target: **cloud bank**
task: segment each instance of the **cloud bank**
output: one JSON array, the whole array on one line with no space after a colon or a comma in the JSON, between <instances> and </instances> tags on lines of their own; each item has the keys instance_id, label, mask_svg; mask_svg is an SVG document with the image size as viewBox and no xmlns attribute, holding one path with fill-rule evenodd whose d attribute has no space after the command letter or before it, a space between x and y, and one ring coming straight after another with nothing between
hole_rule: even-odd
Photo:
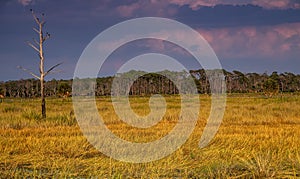
<instances>
[{"instance_id":1,"label":"cloud bank","mask_svg":"<svg viewBox=\"0 0 300 179\"><path fill-rule=\"evenodd\" d=\"M18 2L24 6L26 6L30 4L33 0L18 0Z\"/></svg>"},{"instance_id":2,"label":"cloud bank","mask_svg":"<svg viewBox=\"0 0 300 179\"><path fill-rule=\"evenodd\" d=\"M263 8L270 9L300 9L300 1L294 0L170 0L168 1L172 4L180 5L178 6L188 5L191 9L196 10L204 6L209 7L213 7L217 5L254 5L259 6Z\"/></svg>"},{"instance_id":3,"label":"cloud bank","mask_svg":"<svg viewBox=\"0 0 300 179\"><path fill-rule=\"evenodd\" d=\"M256 27L254 26L249 27L231 28L209 29L198 29L198 31L211 45L218 55L227 58L232 58L255 57L263 57L272 59L276 59L280 58L282 59L291 57L291 54L299 54L300 50L300 23L291 23L289 24L283 24L275 26Z\"/></svg>"}]
</instances>

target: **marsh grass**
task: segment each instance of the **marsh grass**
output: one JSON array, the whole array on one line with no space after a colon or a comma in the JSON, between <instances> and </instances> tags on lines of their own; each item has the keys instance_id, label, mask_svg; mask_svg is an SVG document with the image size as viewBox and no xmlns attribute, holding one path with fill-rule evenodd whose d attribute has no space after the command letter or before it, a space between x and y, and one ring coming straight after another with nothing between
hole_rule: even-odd
<instances>
[{"instance_id":1,"label":"marsh grass","mask_svg":"<svg viewBox=\"0 0 300 179\"><path fill-rule=\"evenodd\" d=\"M200 115L195 130L185 144L172 154L160 160L147 163L134 164L117 161L104 155L87 142L76 122L72 106L71 99L47 99L47 119L41 119L39 112L39 99L6 99L0 105L0 178L17 178L21 177L38 178L88 178L92 177L105 178L274 178L300 178L300 95L286 95L270 98L252 94L250 95L233 95L228 97L225 115L221 126L217 134L208 146L202 149L197 146L210 111L210 96L200 95L201 108ZM107 126L111 130L118 136L126 140L137 142L147 142L156 140L167 134L176 124L180 105L178 96L166 96L168 107L165 115L159 123L148 129L138 129L128 125L119 119L113 110L110 98L106 97L97 98L97 107ZM149 97L130 97L131 106L137 114L145 115L151 112L148 105Z\"/></svg>"}]
</instances>

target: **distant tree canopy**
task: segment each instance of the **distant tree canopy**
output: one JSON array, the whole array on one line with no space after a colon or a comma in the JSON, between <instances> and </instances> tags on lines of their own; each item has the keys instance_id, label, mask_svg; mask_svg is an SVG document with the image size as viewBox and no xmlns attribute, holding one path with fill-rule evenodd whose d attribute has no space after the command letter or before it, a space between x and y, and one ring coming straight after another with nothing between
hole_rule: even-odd
<instances>
[{"instance_id":1,"label":"distant tree canopy","mask_svg":"<svg viewBox=\"0 0 300 179\"><path fill-rule=\"evenodd\" d=\"M261 74L255 73L244 73L235 70L231 72L224 70L223 71L225 78L227 90L227 93L263 93L269 96L271 96L279 92L300 92L300 75L296 75L288 72L278 74L278 72L274 72L269 75L265 73ZM129 88L129 95L139 95L162 94L178 94L178 89L175 84L171 80L164 76L156 73L148 73L143 75L143 72L137 71L129 71L131 72L124 73L121 83L134 78L136 79L131 86L121 86L115 89L120 93L124 93L124 89ZM0 82L0 94L2 94L6 97L19 97L26 98L39 97L40 84L38 80L32 79L20 80L14 81ZM209 80L206 75L205 70L200 69L198 70L191 70L189 72L171 72L167 70L163 72L174 78L179 79L183 87L187 84L188 76L193 78L197 87L198 93L203 94L210 94L210 85ZM72 80L56 80L54 79L49 81L45 82L45 96L61 97L67 93L71 93ZM96 79L97 84L95 88L95 96L107 96L111 94L112 85L114 77L110 76Z\"/></svg>"},{"instance_id":2,"label":"distant tree canopy","mask_svg":"<svg viewBox=\"0 0 300 179\"><path fill-rule=\"evenodd\" d=\"M70 82L66 81L64 82L60 82L58 85L58 93L62 96L68 93L71 93L71 89L72 90Z\"/></svg>"}]
</instances>

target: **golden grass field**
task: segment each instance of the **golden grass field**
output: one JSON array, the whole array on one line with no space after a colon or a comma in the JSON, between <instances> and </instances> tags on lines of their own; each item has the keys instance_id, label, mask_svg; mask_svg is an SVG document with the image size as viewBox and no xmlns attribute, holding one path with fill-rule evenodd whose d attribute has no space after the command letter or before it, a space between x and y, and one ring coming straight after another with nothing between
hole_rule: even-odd
<instances>
[{"instance_id":1,"label":"golden grass field","mask_svg":"<svg viewBox=\"0 0 300 179\"><path fill-rule=\"evenodd\" d=\"M47 99L47 118L42 120L39 114L40 106L39 99L4 99L0 106L0 178L34 177L39 178L167 178L294 178L300 178L300 95L286 94L271 98L266 98L260 95L228 95L226 109L223 121L216 136L207 147L201 149L197 147L209 113L210 105L210 96L200 95L201 109L197 125L189 139L182 147L172 154L160 160L152 162L135 164L117 161L104 155L89 144L81 132L73 114L71 99ZM156 140L165 135L175 126L180 105L178 96L166 96L168 107L163 120L153 127L146 129L137 129L127 125L119 120L115 114L109 97L97 98L97 106L109 129L122 138L133 142L144 142ZM149 113L148 98L144 97L131 97L131 105L136 113L143 115Z\"/></svg>"}]
</instances>

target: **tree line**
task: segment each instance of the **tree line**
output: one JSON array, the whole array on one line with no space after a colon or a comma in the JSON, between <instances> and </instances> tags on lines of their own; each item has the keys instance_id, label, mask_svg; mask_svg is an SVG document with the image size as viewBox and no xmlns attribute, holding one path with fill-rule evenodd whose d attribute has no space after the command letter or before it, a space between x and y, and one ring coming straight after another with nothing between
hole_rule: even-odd
<instances>
[{"instance_id":1,"label":"tree line","mask_svg":"<svg viewBox=\"0 0 300 179\"><path fill-rule=\"evenodd\" d=\"M31 98L40 97L41 95L40 91L41 87L40 80L38 79L22 79L20 80L10 81L4 82L0 82L0 95L1 93L4 97L19 98ZM71 93L72 80L57 80L53 79L45 82L45 96L50 97L63 97L67 92Z\"/></svg>"},{"instance_id":2,"label":"tree line","mask_svg":"<svg viewBox=\"0 0 300 179\"><path fill-rule=\"evenodd\" d=\"M294 74L289 72L279 73L275 71L268 75L266 72L261 74L257 73L243 73L239 71L235 70L231 72L223 70L223 75L224 73L226 83L227 93L265 93L266 95L270 95L275 94L279 92L300 92L300 74ZM198 70L190 70L191 75L195 78L195 82L197 83L199 93L209 93L209 84L207 78L205 74L205 70L202 69Z\"/></svg>"},{"instance_id":3,"label":"tree line","mask_svg":"<svg viewBox=\"0 0 300 179\"><path fill-rule=\"evenodd\" d=\"M100 77L96 79L95 94L97 96L106 96L111 95L112 92L123 95L124 94L135 95L139 96L155 94L179 94L178 84L181 88L188 88L191 78L195 83L199 94L210 94L210 83L205 70L201 69L198 70L191 70L188 72L172 72L166 70L160 73L147 73L133 70L125 73L106 77ZM280 92L300 92L300 76L289 72L282 73L274 72L270 74L265 73L261 74L255 73L244 73L235 70L231 72L222 69L225 79L227 93L263 93L269 96L271 96ZM31 98L40 97L40 91L41 89L40 80L36 79L20 79L22 80L0 82L0 95L12 98ZM72 79L68 80L57 80L53 79L49 81L45 81L45 96L50 97L66 97L72 95ZM115 79L117 85L112 89L112 84ZM125 80L131 80L136 79L130 84ZM174 81L178 81L180 83L174 85Z\"/></svg>"}]
</instances>

